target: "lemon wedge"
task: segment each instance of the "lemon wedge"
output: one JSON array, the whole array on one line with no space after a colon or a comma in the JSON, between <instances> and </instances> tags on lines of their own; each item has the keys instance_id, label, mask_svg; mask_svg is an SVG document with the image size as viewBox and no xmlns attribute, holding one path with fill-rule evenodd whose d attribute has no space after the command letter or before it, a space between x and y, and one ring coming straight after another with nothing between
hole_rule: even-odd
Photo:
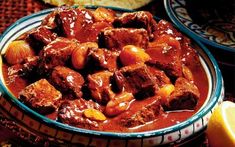
<instances>
[{"instance_id":1,"label":"lemon wedge","mask_svg":"<svg viewBox=\"0 0 235 147\"><path fill-rule=\"evenodd\" d=\"M235 103L229 101L225 101L220 104L220 105L216 107L208 123L207 129L206 134L207 132L208 139L210 146L211 147L223 147L221 146L228 147L235 147Z\"/></svg>"}]
</instances>

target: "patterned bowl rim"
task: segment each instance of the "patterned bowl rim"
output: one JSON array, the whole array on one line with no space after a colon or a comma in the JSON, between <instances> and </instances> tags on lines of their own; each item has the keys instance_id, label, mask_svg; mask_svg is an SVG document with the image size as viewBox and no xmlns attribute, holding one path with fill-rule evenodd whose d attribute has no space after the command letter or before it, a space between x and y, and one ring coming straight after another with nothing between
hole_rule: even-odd
<instances>
[{"instance_id":1,"label":"patterned bowl rim","mask_svg":"<svg viewBox=\"0 0 235 147\"><path fill-rule=\"evenodd\" d=\"M55 128L70 132L74 134L79 133L85 135L102 137L130 139L133 138L143 138L156 136L160 136L177 131L186 127L192 124L210 112L213 108L218 102L220 98L223 88L223 81L222 76L217 63L215 59L207 48L201 43L193 36L188 35L201 49L204 55L208 58L211 65L214 69L213 70L215 77L211 77L213 81L211 82L215 82L215 87L212 89L210 97L210 102L202 109L194 115L188 119L180 123L166 128L155 130L142 132L130 133L123 133L111 132L97 131L79 128L72 126L67 125L50 119L36 112L25 105L15 98L12 93L8 90L4 84L2 76L0 82L0 89L6 99L12 102L25 113L30 115L36 120L49 126ZM47 14L56 8L50 8L33 14L22 18L17 21L8 28L6 30L0 37L0 45L3 39L13 28L17 27L17 25L34 17ZM117 8L115 7L105 7L121 12L133 12L133 10ZM99 6L88 6L85 8L94 9ZM211 69L208 68L211 74ZM160 18L154 17L158 20Z\"/></svg>"},{"instance_id":2,"label":"patterned bowl rim","mask_svg":"<svg viewBox=\"0 0 235 147\"><path fill-rule=\"evenodd\" d=\"M178 19L177 14L173 9L173 8L171 4L172 3L170 2L174 0L164 0L164 6L168 15L171 20L179 29L180 30L186 34L194 38L199 40L208 45L210 45L216 48L226 50L224 51L229 51L235 53L235 48L231 47L221 44L215 42L207 39L200 35L195 32L187 27L188 26L184 26L186 25Z\"/></svg>"}]
</instances>

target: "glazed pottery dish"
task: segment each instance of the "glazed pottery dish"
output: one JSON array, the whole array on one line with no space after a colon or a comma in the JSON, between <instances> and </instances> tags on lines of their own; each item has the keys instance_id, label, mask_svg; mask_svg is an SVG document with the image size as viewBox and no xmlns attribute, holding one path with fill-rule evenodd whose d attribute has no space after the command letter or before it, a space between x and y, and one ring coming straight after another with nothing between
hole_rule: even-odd
<instances>
[{"instance_id":1,"label":"glazed pottery dish","mask_svg":"<svg viewBox=\"0 0 235 147\"><path fill-rule=\"evenodd\" d=\"M228 51L235 52L235 36L234 38L235 30L235 1L231 0L226 1L218 0L213 1L213 0L206 1L200 0L192 0L188 1L184 0L165 0L164 3L166 9L169 17L180 30L188 34L190 34L204 43L212 46L216 48L221 49Z\"/></svg>"},{"instance_id":2,"label":"glazed pottery dish","mask_svg":"<svg viewBox=\"0 0 235 147\"><path fill-rule=\"evenodd\" d=\"M20 19L7 29L0 38L1 64L0 90L1 90L0 107L4 114L15 121L18 128L30 134L27 139L32 141L36 138L42 138L58 144L63 144L97 146L152 146L168 144L180 144L195 137L205 129L214 107L222 101L224 96L224 88L222 76L215 60L206 47L198 41L195 35L185 35L179 31L169 22L157 18L147 11L134 11L111 7L73 7L63 6L56 8L44 10Z\"/></svg>"}]
</instances>

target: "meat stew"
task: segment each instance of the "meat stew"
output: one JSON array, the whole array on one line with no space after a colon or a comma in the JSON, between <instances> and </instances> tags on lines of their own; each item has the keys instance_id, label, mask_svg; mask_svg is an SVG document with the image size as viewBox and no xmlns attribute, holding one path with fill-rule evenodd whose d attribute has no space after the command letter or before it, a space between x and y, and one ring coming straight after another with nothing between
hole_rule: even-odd
<instances>
[{"instance_id":1,"label":"meat stew","mask_svg":"<svg viewBox=\"0 0 235 147\"><path fill-rule=\"evenodd\" d=\"M74 8L62 6L47 16L39 27L26 33L10 44L3 58L3 71L5 82L12 93L24 104L41 114L62 123L82 128L104 131L125 132L137 132L158 129L170 126L185 120L197 112L203 104L207 96L208 90L208 82L206 74L200 62L197 51L193 48L189 39L178 31L168 22L164 20L157 22L149 12L142 11L129 13L124 13L119 16L113 10L99 7L95 11L83 8Z\"/></svg>"}]
</instances>

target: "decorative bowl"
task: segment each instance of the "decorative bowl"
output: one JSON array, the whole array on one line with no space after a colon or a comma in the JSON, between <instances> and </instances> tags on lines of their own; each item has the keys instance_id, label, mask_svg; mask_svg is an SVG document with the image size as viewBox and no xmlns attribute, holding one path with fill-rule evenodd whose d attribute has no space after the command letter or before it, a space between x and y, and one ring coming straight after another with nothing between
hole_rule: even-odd
<instances>
[{"instance_id":1,"label":"decorative bowl","mask_svg":"<svg viewBox=\"0 0 235 147\"><path fill-rule=\"evenodd\" d=\"M235 52L235 40L234 36L235 30L235 12L234 14L235 2L232 0L226 1L215 0L217 1L209 0L210 1L196 0L187 1L185 0L164 0L164 4L168 15L175 25L182 31L190 35L208 45L210 45L216 48L232 52Z\"/></svg>"},{"instance_id":2,"label":"decorative bowl","mask_svg":"<svg viewBox=\"0 0 235 147\"><path fill-rule=\"evenodd\" d=\"M20 130L25 130L30 133L32 137L27 139L35 139L34 135L48 140L54 142L64 144L76 144L92 146L151 146L167 144L174 144L182 142L187 139L204 130L206 126L214 107L223 100L224 92L223 80L218 66L215 60L207 48L193 37L190 37L193 43L194 48L197 50L200 56L200 61L207 75L209 88L207 98L202 107L191 117L184 121L169 127L157 130L134 133L124 133L108 132L88 130L67 125L50 119L34 111L22 103L16 98L12 94L5 85L1 67L0 86L0 90L2 95L0 98L0 107L2 111L7 117L12 119L16 122L16 126L20 127ZM4 32L0 38L0 48L1 54L4 54L9 43L24 33L40 25L41 21L46 15L55 9L47 9L20 19L12 25ZM130 10L110 7L114 10L120 12L130 12ZM2 67L2 58L0 58L0 64ZM97 7L91 6L90 9L93 9Z\"/></svg>"}]
</instances>

